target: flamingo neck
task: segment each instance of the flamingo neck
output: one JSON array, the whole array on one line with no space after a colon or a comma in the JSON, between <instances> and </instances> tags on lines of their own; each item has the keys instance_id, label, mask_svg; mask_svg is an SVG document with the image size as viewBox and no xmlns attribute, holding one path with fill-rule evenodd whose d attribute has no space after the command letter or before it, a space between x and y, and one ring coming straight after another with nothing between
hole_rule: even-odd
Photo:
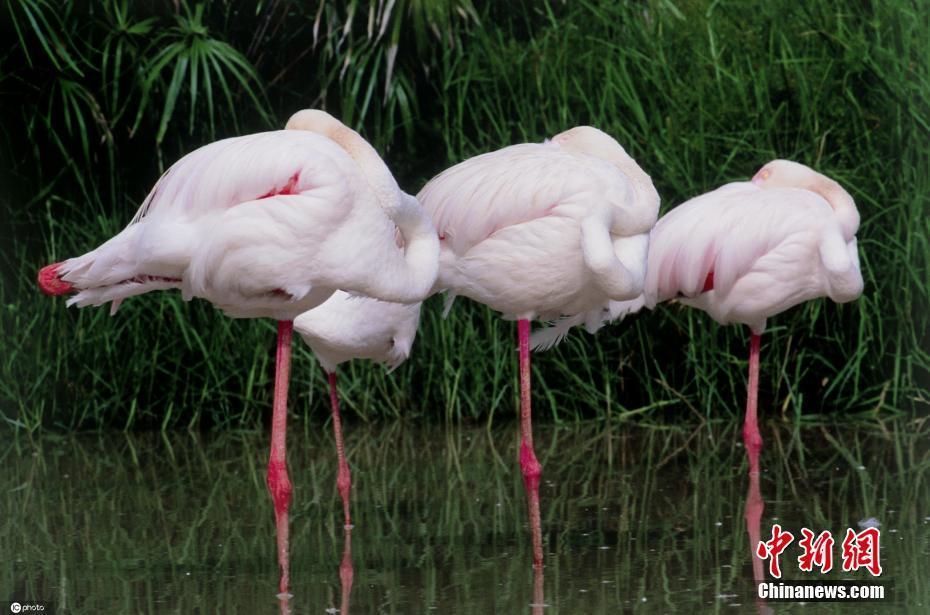
<instances>
[{"instance_id":1,"label":"flamingo neck","mask_svg":"<svg viewBox=\"0 0 930 615\"><path fill-rule=\"evenodd\" d=\"M401 196L399 187L383 160L373 147L355 131L341 124L337 128L326 135L342 147L359 166L368 183L374 192L379 203L386 211L400 207Z\"/></svg>"},{"instance_id":2,"label":"flamingo neck","mask_svg":"<svg viewBox=\"0 0 930 615\"><path fill-rule=\"evenodd\" d=\"M660 202L660 197L652 182L650 177L623 148L618 145L609 155L599 156L617 167L629 180L634 196L636 206L633 211L640 213L636 220L630 220L629 213L623 219L622 229L612 227L611 231L627 236L648 232L654 225Z\"/></svg>"},{"instance_id":3,"label":"flamingo neck","mask_svg":"<svg viewBox=\"0 0 930 615\"><path fill-rule=\"evenodd\" d=\"M810 188L824 198L832 208L843 232L844 238L848 241L852 239L859 227L860 217L852 196L835 181L826 177L823 177Z\"/></svg>"},{"instance_id":4,"label":"flamingo neck","mask_svg":"<svg viewBox=\"0 0 930 615\"><path fill-rule=\"evenodd\" d=\"M400 189L386 165L374 148L358 133L327 113L319 110L304 110L293 115L286 125L286 129L307 130L329 138L342 148L358 165L367 182L373 190L380 205L387 210L399 207Z\"/></svg>"}]
</instances>

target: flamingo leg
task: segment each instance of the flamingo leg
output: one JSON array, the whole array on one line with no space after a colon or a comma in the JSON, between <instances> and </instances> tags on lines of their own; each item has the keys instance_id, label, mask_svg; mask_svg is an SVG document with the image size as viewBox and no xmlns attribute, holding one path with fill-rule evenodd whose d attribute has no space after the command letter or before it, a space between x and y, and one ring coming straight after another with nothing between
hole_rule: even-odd
<instances>
[{"instance_id":1,"label":"flamingo leg","mask_svg":"<svg viewBox=\"0 0 930 615\"><path fill-rule=\"evenodd\" d=\"M346 529L351 528L349 499L351 488L351 473L345 455L342 426L336 382L337 382L336 372L334 371L328 375L334 432L336 443L338 462L337 487L343 501L344 525Z\"/></svg>"},{"instance_id":2,"label":"flamingo leg","mask_svg":"<svg viewBox=\"0 0 930 615\"><path fill-rule=\"evenodd\" d=\"M748 389L746 412L743 429L743 439L750 466L750 473L758 473L759 469L758 464L759 453L762 447L762 439L759 431L757 417L757 406L759 371L759 361L761 337L755 333L751 334L750 347Z\"/></svg>"},{"instance_id":3,"label":"flamingo leg","mask_svg":"<svg viewBox=\"0 0 930 615\"><path fill-rule=\"evenodd\" d=\"M530 367L529 348L530 322L526 319L519 319L518 323L521 413L521 444L519 457L526 492L530 525L532 534L534 567L541 568L543 562L539 497L538 490L542 468L535 455L533 444L530 385Z\"/></svg>"},{"instance_id":4,"label":"flamingo leg","mask_svg":"<svg viewBox=\"0 0 930 615\"><path fill-rule=\"evenodd\" d=\"M274 505L276 521L277 550L280 573L279 593L286 596L289 586L289 560L288 553L289 537L288 510L291 499L292 487L288 474L286 462L286 439L287 399L293 323L289 321L279 321L278 328L272 426L272 441L267 473L267 483Z\"/></svg>"}]
</instances>

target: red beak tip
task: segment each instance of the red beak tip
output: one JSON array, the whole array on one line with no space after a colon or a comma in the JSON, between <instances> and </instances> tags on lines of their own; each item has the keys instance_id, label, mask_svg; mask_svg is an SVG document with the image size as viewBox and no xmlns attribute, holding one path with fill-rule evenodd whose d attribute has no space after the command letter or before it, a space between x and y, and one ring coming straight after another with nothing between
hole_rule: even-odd
<instances>
[{"instance_id":1,"label":"red beak tip","mask_svg":"<svg viewBox=\"0 0 930 615\"><path fill-rule=\"evenodd\" d=\"M74 290L73 285L60 279L58 271L62 263L54 263L44 267L38 272L37 281L41 291L47 295L54 296L65 294Z\"/></svg>"}]
</instances>

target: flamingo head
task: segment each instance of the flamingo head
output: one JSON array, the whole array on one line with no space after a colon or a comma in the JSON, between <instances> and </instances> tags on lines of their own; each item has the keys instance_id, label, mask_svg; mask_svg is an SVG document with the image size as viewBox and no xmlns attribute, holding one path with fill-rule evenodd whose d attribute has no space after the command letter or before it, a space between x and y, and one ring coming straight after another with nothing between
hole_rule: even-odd
<instances>
[{"instance_id":1,"label":"flamingo head","mask_svg":"<svg viewBox=\"0 0 930 615\"><path fill-rule=\"evenodd\" d=\"M612 164L628 177L632 184L636 196L644 207L640 210L643 215L642 222L647 230L654 225L658 214L660 198L649 176L614 138L599 129L589 126L578 126L561 133L552 138L552 143L567 150L593 156Z\"/></svg>"},{"instance_id":2,"label":"flamingo head","mask_svg":"<svg viewBox=\"0 0 930 615\"><path fill-rule=\"evenodd\" d=\"M289 119L285 127L286 130L305 130L328 136L337 129L344 127L342 123L330 114L324 111L316 109L304 109L293 114Z\"/></svg>"},{"instance_id":3,"label":"flamingo head","mask_svg":"<svg viewBox=\"0 0 930 615\"><path fill-rule=\"evenodd\" d=\"M390 340L390 345L386 362L391 372L395 369L409 357L412 346L415 340L419 321L421 303L403 305L397 304L394 305L407 312L412 318L407 317L399 318L393 335Z\"/></svg>"},{"instance_id":4,"label":"flamingo head","mask_svg":"<svg viewBox=\"0 0 930 615\"><path fill-rule=\"evenodd\" d=\"M611 136L596 128L589 126L576 126L553 137L550 142L570 150L596 156L603 159L613 161L619 157L629 158L624 149Z\"/></svg>"},{"instance_id":5,"label":"flamingo head","mask_svg":"<svg viewBox=\"0 0 930 615\"><path fill-rule=\"evenodd\" d=\"M787 160L778 159L765 164L751 179L752 183L764 188L795 187L805 187L816 181L821 175L805 165Z\"/></svg>"},{"instance_id":6,"label":"flamingo head","mask_svg":"<svg viewBox=\"0 0 930 615\"><path fill-rule=\"evenodd\" d=\"M409 336L402 336L400 337L392 337L390 341L390 346L385 363L388 365L390 372L398 367L409 358L414 338Z\"/></svg>"}]
</instances>

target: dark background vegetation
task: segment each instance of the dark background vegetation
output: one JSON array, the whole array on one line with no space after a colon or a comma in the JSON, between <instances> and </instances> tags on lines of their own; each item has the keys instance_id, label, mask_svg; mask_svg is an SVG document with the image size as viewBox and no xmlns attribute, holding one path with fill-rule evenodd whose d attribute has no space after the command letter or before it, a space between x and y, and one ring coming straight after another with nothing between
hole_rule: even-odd
<instances>
[{"instance_id":1,"label":"dark background vegetation","mask_svg":"<svg viewBox=\"0 0 930 615\"><path fill-rule=\"evenodd\" d=\"M112 318L105 309L70 310L39 293L34 281L39 266L85 252L124 226L162 170L181 155L214 139L278 127L297 109L322 106L356 128L381 151L403 187L414 193L432 175L469 156L516 142L541 140L576 124L593 124L613 135L652 176L667 208L727 181L745 179L770 158L801 160L840 181L855 198L862 215L859 244L867 290L858 302L842 306L818 300L774 318L764 339L760 402L766 420L811 421L829 415L871 420L928 409L930 365L930 138L930 14L920 2L666 1L494 2L485 6L465 0L398 0L394 2L170 2L6 0L0 13L0 33L7 45L0 55L0 195L2 226L0 417L21 429L256 425L268 414L273 370L273 322L228 320L203 301L185 303L173 292L134 298ZM720 327L699 312L672 304L604 329L595 337L576 332L556 350L536 355L536 415L561 420L595 417L656 423L732 418L742 413L748 334L736 327ZM366 364L347 365L340 383L351 416L366 420L394 416L489 420L500 412L512 417L515 394L515 328L481 306L460 300L447 321L439 318L439 299L428 301L412 358L393 375ZM323 376L302 344L296 344L292 410L324 416Z\"/></svg>"}]
</instances>

